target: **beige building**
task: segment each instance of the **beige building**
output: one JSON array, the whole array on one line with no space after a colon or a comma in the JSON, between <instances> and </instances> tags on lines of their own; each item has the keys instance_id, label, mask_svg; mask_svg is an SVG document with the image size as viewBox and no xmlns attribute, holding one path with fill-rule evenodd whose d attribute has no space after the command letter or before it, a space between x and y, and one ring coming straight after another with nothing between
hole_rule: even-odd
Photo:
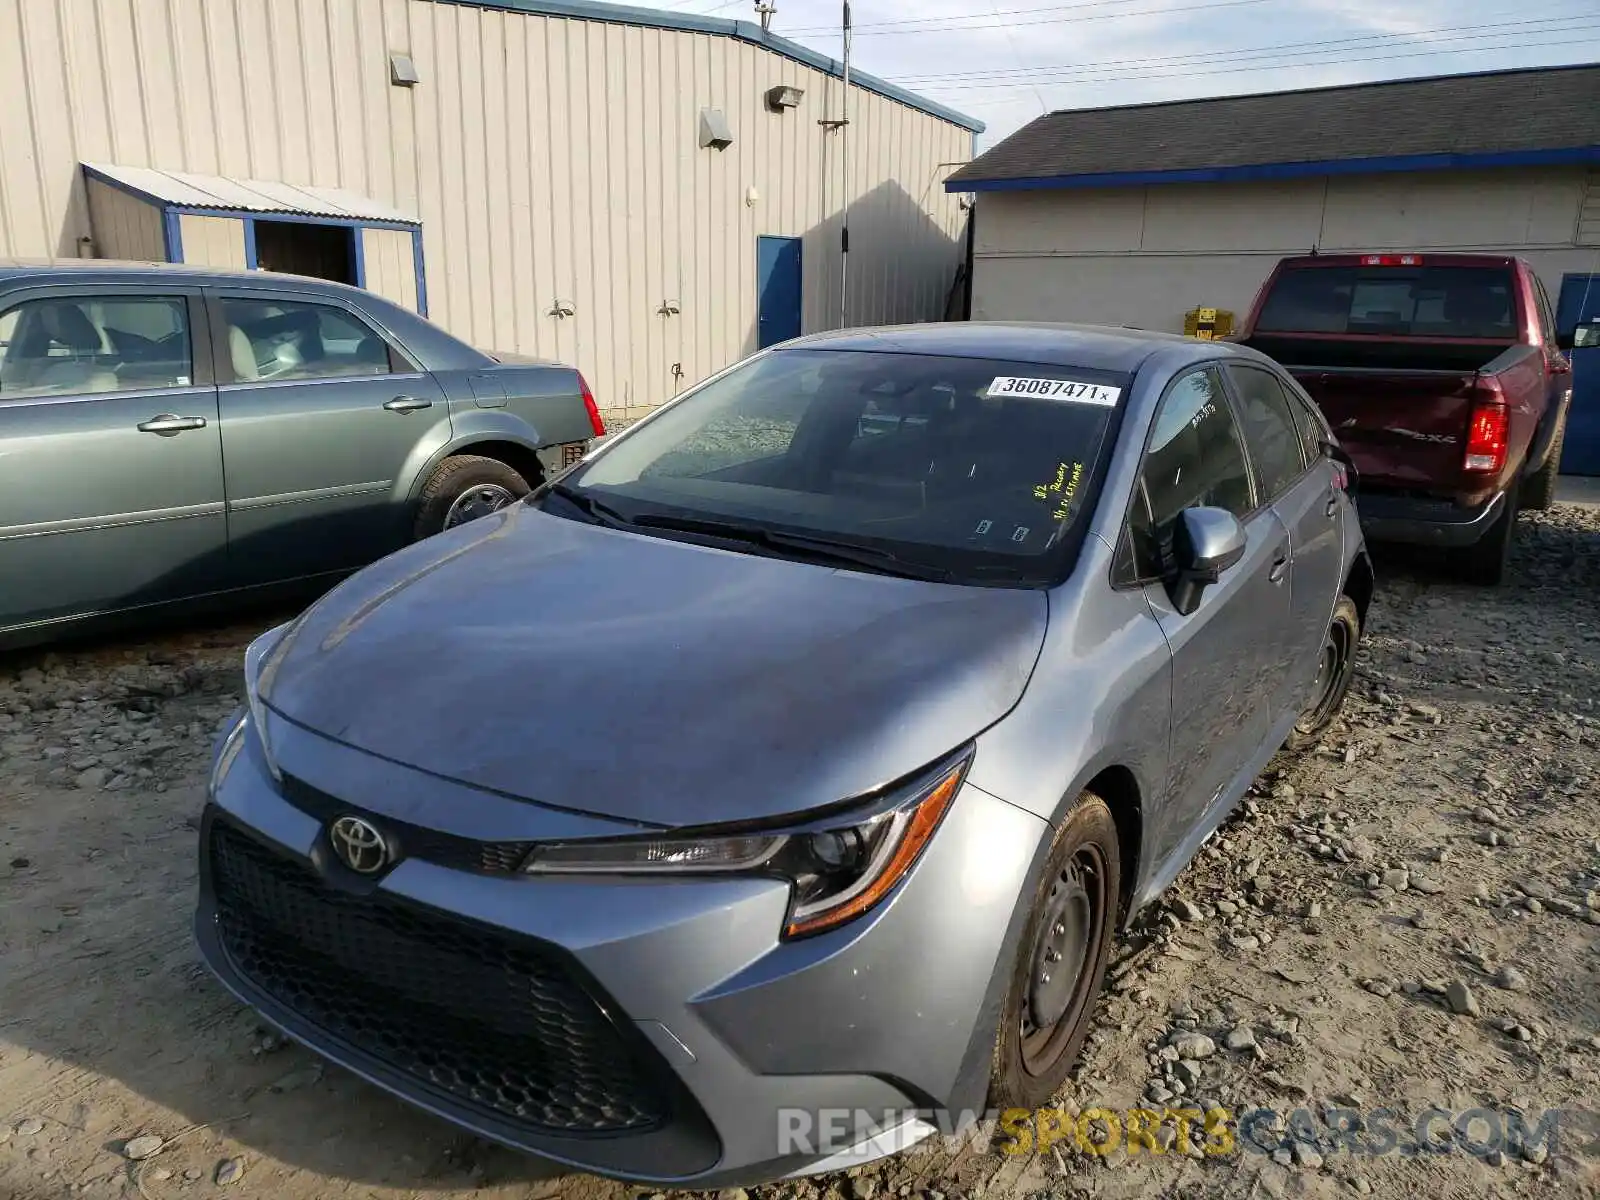
<instances>
[{"instance_id":1,"label":"beige building","mask_svg":"<svg viewBox=\"0 0 1600 1200\"><path fill-rule=\"evenodd\" d=\"M475 345L560 359L582 368L612 419L631 417L770 340L841 323L841 214L849 202L849 324L938 319L964 256L964 201L943 185L969 159L979 123L870 77L852 74L847 116L840 64L744 22L560 0L0 0L0 256L116 257L288 270L357 282L417 308Z\"/></svg>"},{"instance_id":2,"label":"beige building","mask_svg":"<svg viewBox=\"0 0 1600 1200\"><path fill-rule=\"evenodd\" d=\"M1529 259L1555 298L1600 276L1600 66L1502 72L1253 96L1054 113L1031 123L953 176L947 188L976 193L972 311L973 319L1031 319L1123 324L1180 332L1188 311L1201 306L1230 310L1241 321L1276 260L1287 255L1395 250L1514 253Z\"/></svg>"}]
</instances>

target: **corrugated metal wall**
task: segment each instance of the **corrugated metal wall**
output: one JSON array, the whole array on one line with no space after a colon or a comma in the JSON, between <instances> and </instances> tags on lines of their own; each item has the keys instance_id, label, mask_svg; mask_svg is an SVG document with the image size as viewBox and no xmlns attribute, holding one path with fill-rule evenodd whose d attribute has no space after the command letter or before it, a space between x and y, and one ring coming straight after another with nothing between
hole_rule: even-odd
<instances>
[{"instance_id":1,"label":"corrugated metal wall","mask_svg":"<svg viewBox=\"0 0 1600 1200\"><path fill-rule=\"evenodd\" d=\"M1147 187L982 193L976 209L973 318L1122 323L1181 333L1185 311L1200 305L1229 309L1242 319L1278 258L1318 249L1326 253L1408 250L1519 254L1529 259L1552 295L1558 294L1563 273L1596 269L1597 252L1577 245L1585 175L1582 167L1547 167L1492 171L1435 171L1274 181L1151 185Z\"/></svg>"},{"instance_id":2,"label":"corrugated metal wall","mask_svg":"<svg viewBox=\"0 0 1600 1200\"><path fill-rule=\"evenodd\" d=\"M417 308L417 292L413 237L409 231L370 228L360 231L365 275L365 287L413 310Z\"/></svg>"},{"instance_id":3,"label":"corrugated metal wall","mask_svg":"<svg viewBox=\"0 0 1600 1200\"><path fill-rule=\"evenodd\" d=\"M179 217L179 231L183 263L221 268L243 270L246 264L244 222L241 218L201 216L186 214Z\"/></svg>"},{"instance_id":4,"label":"corrugated metal wall","mask_svg":"<svg viewBox=\"0 0 1600 1200\"><path fill-rule=\"evenodd\" d=\"M838 114L841 82L797 62L729 37L498 11L422 0L0 0L0 253L72 253L91 227L78 162L86 160L348 188L422 217L431 316L474 343L561 358L586 370L604 407L637 411L755 348L755 236L763 233L804 237L805 329L838 323L839 139L851 138L851 323L937 318L961 255L959 199L942 191L943 177L970 157L971 134L955 125L860 89L852 89L852 126L843 136L817 124ZM722 107L736 139L726 152L697 148L695 127L701 105ZM413 90L388 85L389 51L409 51L423 79ZM805 90L799 109L768 113L762 95L780 82ZM550 316L557 299L575 308L573 317ZM671 299L679 315L658 312Z\"/></svg>"},{"instance_id":5,"label":"corrugated metal wall","mask_svg":"<svg viewBox=\"0 0 1600 1200\"><path fill-rule=\"evenodd\" d=\"M94 228L98 233L101 254L130 260L160 262L165 260L165 242L160 211L155 207L99 181L91 181L87 186L86 197ZM0 166L0 178L5 170Z\"/></svg>"}]
</instances>

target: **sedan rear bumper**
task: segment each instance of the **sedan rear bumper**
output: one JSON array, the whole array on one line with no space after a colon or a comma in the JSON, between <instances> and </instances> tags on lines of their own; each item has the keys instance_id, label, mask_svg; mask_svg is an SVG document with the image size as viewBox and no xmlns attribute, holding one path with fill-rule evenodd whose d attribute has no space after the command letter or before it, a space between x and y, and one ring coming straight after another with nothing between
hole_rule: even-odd
<instances>
[{"instance_id":1,"label":"sedan rear bumper","mask_svg":"<svg viewBox=\"0 0 1600 1200\"><path fill-rule=\"evenodd\" d=\"M1363 492L1358 499L1357 506L1363 531L1369 541L1452 547L1472 546L1482 539L1504 510L1506 496L1502 493L1475 507L1461 508L1449 500Z\"/></svg>"},{"instance_id":2,"label":"sedan rear bumper","mask_svg":"<svg viewBox=\"0 0 1600 1200\"><path fill-rule=\"evenodd\" d=\"M1048 825L967 784L912 873L880 908L840 930L794 942L779 941L789 887L771 878L603 881L495 875L406 857L376 881L356 877L333 858L326 835L327 813L311 816L269 779L254 735L218 772L203 822L196 938L205 961L228 988L288 1035L403 1099L486 1138L578 1169L634 1181L702 1188L750 1183L857 1162L839 1154L865 1141L867 1158L932 1133L935 1111L981 1107L994 1028L997 970ZM293 758L357 753L302 732ZM385 829L381 786L349 808Z\"/></svg>"}]
</instances>

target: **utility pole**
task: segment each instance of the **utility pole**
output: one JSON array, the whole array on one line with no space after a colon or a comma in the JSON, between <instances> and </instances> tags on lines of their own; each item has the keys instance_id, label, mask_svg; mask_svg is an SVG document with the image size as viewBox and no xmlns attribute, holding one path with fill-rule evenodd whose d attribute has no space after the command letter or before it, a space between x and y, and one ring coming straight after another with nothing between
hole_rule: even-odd
<instances>
[{"instance_id":1,"label":"utility pole","mask_svg":"<svg viewBox=\"0 0 1600 1200\"><path fill-rule=\"evenodd\" d=\"M762 0L755 0L755 11L759 18L763 32L770 31L771 21L777 10L775 2L762 3Z\"/></svg>"},{"instance_id":2,"label":"utility pole","mask_svg":"<svg viewBox=\"0 0 1600 1200\"><path fill-rule=\"evenodd\" d=\"M841 230L841 328L848 328L849 292L848 288L849 218L851 191L848 132L850 96L850 68L852 25L850 0L843 0L842 26L843 38L843 98L840 124L842 189Z\"/></svg>"}]
</instances>

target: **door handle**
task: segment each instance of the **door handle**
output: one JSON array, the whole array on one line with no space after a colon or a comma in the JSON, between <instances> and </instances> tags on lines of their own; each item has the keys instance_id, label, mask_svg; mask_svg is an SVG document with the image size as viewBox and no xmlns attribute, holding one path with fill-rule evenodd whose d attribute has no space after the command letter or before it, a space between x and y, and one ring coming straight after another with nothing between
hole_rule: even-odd
<instances>
[{"instance_id":1,"label":"door handle","mask_svg":"<svg viewBox=\"0 0 1600 1200\"><path fill-rule=\"evenodd\" d=\"M1275 584L1281 584L1286 576L1289 560L1287 556L1281 556L1273 562L1268 575L1269 581Z\"/></svg>"},{"instance_id":2,"label":"door handle","mask_svg":"<svg viewBox=\"0 0 1600 1200\"><path fill-rule=\"evenodd\" d=\"M137 425L137 431L167 436L172 436L183 431L205 428L207 424L206 418L198 416L181 416L176 414L164 413Z\"/></svg>"},{"instance_id":3,"label":"door handle","mask_svg":"<svg viewBox=\"0 0 1600 1200\"><path fill-rule=\"evenodd\" d=\"M385 403L382 406L385 410L404 413L429 408L433 405L431 399L409 396L398 396Z\"/></svg>"},{"instance_id":4,"label":"door handle","mask_svg":"<svg viewBox=\"0 0 1600 1200\"><path fill-rule=\"evenodd\" d=\"M1338 500L1337 495L1330 495L1327 500L1325 506L1325 514L1330 518L1335 516L1338 510Z\"/></svg>"}]
</instances>

